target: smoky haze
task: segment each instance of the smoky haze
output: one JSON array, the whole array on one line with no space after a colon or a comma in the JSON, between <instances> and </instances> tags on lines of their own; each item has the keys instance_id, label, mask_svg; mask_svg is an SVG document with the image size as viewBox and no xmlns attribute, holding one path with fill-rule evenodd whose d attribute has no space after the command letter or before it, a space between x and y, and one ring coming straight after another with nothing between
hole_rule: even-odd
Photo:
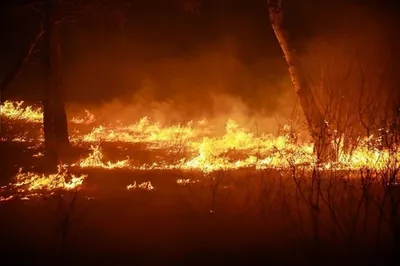
<instances>
[{"instance_id":1,"label":"smoky haze","mask_svg":"<svg viewBox=\"0 0 400 266\"><path fill-rule=\"evenodd\" d=\"M290 118L296 103L296 98L281 51L270 26L265 0L245 1L204 1L198 13L187 13L173 1L159 0L155 1L131 1L130 6L123 5L97 6L62 27L63 71L63 87L70 110L95 109L103 118L135 120L146 114L159 121L172 122L211 117L233 118L248 125L264 125L263 129L272 130L271 125L285 117ZM302 58L310 71L310 75L316 80L315 59L320 44L343 38L345 32L350 32L351 36L333 47L356 47L353 40L386 43L391 35L389 29L379 36L375 33L388 28L383 13L374 6L362 6L357 3L350 4L343 0L327 5L317 4L325 1L293 1L287 1L287 20L290 28L295 29L295 38L301 45ZM39 20L31 11L10 8L3 12L8 15L3 20L14 29L11 33L4 31L6 41L3 46L1 71L5 73L34 32ZM4 97L14 99L41 100L43 78L39 50L31 62L12 85ZM349 50L330 48L329 52L340 58L351 58ZM335 69L344 69L351 63L343 59L340 66L335 65ZM367 26L366 21L372 21L373 27ZM362 36L355 35L354 32L362 32Z\"/></svg>"}]
</instances>

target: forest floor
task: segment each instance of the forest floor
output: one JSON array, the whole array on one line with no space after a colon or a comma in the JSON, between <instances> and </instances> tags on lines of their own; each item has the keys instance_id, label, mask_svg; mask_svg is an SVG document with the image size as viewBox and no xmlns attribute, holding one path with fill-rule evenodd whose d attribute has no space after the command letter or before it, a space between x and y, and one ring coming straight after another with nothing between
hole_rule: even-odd
<instances>
[{"instance_id":1,"label":"forest floor","mask_svg":"<svg viewBox=\"0 0 400 266\"><path fill-rule=\"evenodd\" d=\"M193 180L201 179L202 175L194 173L187 174L180 171L139 171L92 169L76 171L89 174L79 191L66 193L62 195L44 195L26 200L16 199L0 202L0 225L2 265L14 265L21 262L69 265L198 265L206 263L220 265L239 263L249 265L336 265L340 263L355 265L383 265L390 263L389 252L383 239L379 248L360 237L350 254L345 242L325 242L321 240L316 244L310 229L300 235L290 215L278 207L262 213L253 196L257 190L256 175L251 178L246 170L231 174L229 183L222 183L214 190L216 184L203 181L185 186L177 184L177 179L191 178ZM35 165L40 165L40 160L31 156L36 151L28 150L24 143L0 142L1 163L0 168L1 177L0 181L3 185L12 182L19 167L29 168ZM127 190L129 184L151 181L154 190ZM233 179L241 191L228 189ZM271 171L269 175L277 175Z\"/></svg>"}]
</instances>

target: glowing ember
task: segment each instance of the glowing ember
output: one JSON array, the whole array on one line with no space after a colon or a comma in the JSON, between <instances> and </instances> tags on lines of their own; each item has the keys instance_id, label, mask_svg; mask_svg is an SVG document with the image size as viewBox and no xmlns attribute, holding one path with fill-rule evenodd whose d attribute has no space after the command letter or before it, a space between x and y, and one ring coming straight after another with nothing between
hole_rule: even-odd
<instances>
[{"instance_id":1,"label":"glowing ember","mask_svg":"<svg viewBox=\"0 0 400 266\"><path fill-rule=\"evenodd\" d=\"M4 201L8 201L14 198L15 197L11 195L11 196L6 197L0 196L0 202Z\"/></svg>"},{"instance_id":2,"label":"glowing ember","mask_svg":"<svg viewBox=\"0 0 400 266\"><path fill-rule=\"evenodd\" d=\"M31 156L36 157L42 157L45 155L41 152L38 152L33 155Z\"/></svg>"},{"instance_id":3,"label":"glowing ember","mask_svg":"<svg viewBox=\"0 0 400 266\"><path fill-rule=\"evenodd\" d=\"M136 183L136 181L132 184L130 184L126 187L128 191L129 190L140 189L151 191L149 190L153 190L155 189L153 185L152 185L150 181L143 182L139 184Z\"/></svg>"},{"instance_id":4,"label":"glowing ember","mask_svg":"<svg viewBox=\"0 0 400 266\"><path fill-rule=\"evenodd\" d=\"M183 179L182 179L179 179L175 182L180 185L184 185L196 183L200 182L200 180Z\"/></svg>"}]
</instances>

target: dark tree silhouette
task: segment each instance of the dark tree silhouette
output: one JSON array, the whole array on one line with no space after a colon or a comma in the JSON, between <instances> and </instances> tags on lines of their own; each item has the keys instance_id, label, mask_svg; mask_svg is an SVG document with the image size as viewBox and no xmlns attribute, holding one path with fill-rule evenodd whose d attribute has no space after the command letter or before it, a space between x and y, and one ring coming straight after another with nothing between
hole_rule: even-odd
<instances>
[{"instance_id":1,"label":"dark tree silhouette","mask_svg":"<svg viewBox=\"0 0 400 266\"><path fill-rule=\"evenodd\" d=\"M52 105L52 111L54 127L54 131L56 142L59 147L64 147L69 144L67 118L66 112L65 110L64 97L61 84L62 80L61 69L61 56L60 23L59 0L47 0L46 7L46 40L47 48L45 52L46 54L48 77L47 81L52 89L51 93Z\"/></svg>"},{"instance_id":2,"label":"dark tree silhouette","mask_svg":"<svg viewBox=\"0 0 400 266\"><path fill-rule=\"evenodd\" d=\"M44 56L45 70L45 80L43 106L43 122L45 142L45 157L50 169L56 169L58 159L59 149L68 144L68 133L66 113L60 86L61 79L60 66L61 55L60 46L59 25L57 22L57 14L58 0L45 0L45 21L44 25L45 29L45 42Z\"/></svg>"},{"instance_id":3,"label":"dark tree silhouette","mask_svg":"<svg viewBox=\"0 0 400 266\"><path fill-rule=\"evenodd\" d=\"M314 142L314 150L319 160L323 161L335 159L335 154L332 142L332 137L329 125L318 106L312 91L311 86L307 80L306 75L301 63L295 47L296 46L290 37L289 30L284 27L283 20L282 0L267 0L268 4L268 10L272 28L281 48L288 66L289 73L294 87L297 94L302 108L306 118L309 130ZM201 0L168 0L172 2L178 3L183 7L186 12L196 12L200 8L203 1Z\"/></svg>"},{"instance_id":4,"label":"dark tree silhouette","mask_svg":"<svg viewBox=\"0 0 400 266\"><path fill-rule=\"evenodd\" d=\"M284 27L284 14L282 6L282 0L268 0L268 10L272 28L281 48L288 66L289 73L294 87L299 99L300 104L302 108L306 118L309 130L314 142L314 150L319 160L324 161L330 159L334 159L334 154L333 147L331 143L332 139L328 122L325 119L317 104L310 85L306 78L306 74L302 66L298 55L296 51L296 46L290 37L289 30Z\"/></svg>"},{"instance_id":5,"label":"dark tree silhouette","mask_svg":"<svg viewBox=\"0 0 400 266\"><path fill-rule=\"evenodd\" d=\"M45 143L45 157L48 170L55 171L57 167L60 151L66 149L69 143L67 117L64 102L63 93L61 87L61 73L60 69L61 61L60 35L59 26L62 19L59 8L59 0L46 0L37 4L43 7L41 13L44 13L42 22L38 31L32 39L26 50L21 57L16 63L14 67L8 72L1 84L1 93L3 93L18 75L23 67L29 60L34 50L42 36L44 36L43 56L45 69L45 80L43 98L43 123Z\"/></svg>"}]
</instances>

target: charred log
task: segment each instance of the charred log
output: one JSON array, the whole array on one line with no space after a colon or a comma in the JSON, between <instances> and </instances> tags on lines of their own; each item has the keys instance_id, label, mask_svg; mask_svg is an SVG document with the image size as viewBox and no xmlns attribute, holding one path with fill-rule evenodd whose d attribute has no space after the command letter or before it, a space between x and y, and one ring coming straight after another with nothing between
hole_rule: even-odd
<instances>
[{"instance_id":1,"label":"charred log","mask_svg":"<svg viewBox=\"0 0 400 266\"><path fill-rule=\"evenodd\" d=\"M282 0L276 0L274 1L270 0L268 1L269 15L273 31L278 41L284 55L288 68L292 83L298 96L300 104L306 117L308 128L313 139L314 143L314 151L317 157L320 161L335 160L335 154L332 142L332 137L329 126L319 108L316 102L310 85L306 78L306 76L295 48L295 45L290 38L288 30L283 26L283 19Z\"/></svg>"}]
</instances>

